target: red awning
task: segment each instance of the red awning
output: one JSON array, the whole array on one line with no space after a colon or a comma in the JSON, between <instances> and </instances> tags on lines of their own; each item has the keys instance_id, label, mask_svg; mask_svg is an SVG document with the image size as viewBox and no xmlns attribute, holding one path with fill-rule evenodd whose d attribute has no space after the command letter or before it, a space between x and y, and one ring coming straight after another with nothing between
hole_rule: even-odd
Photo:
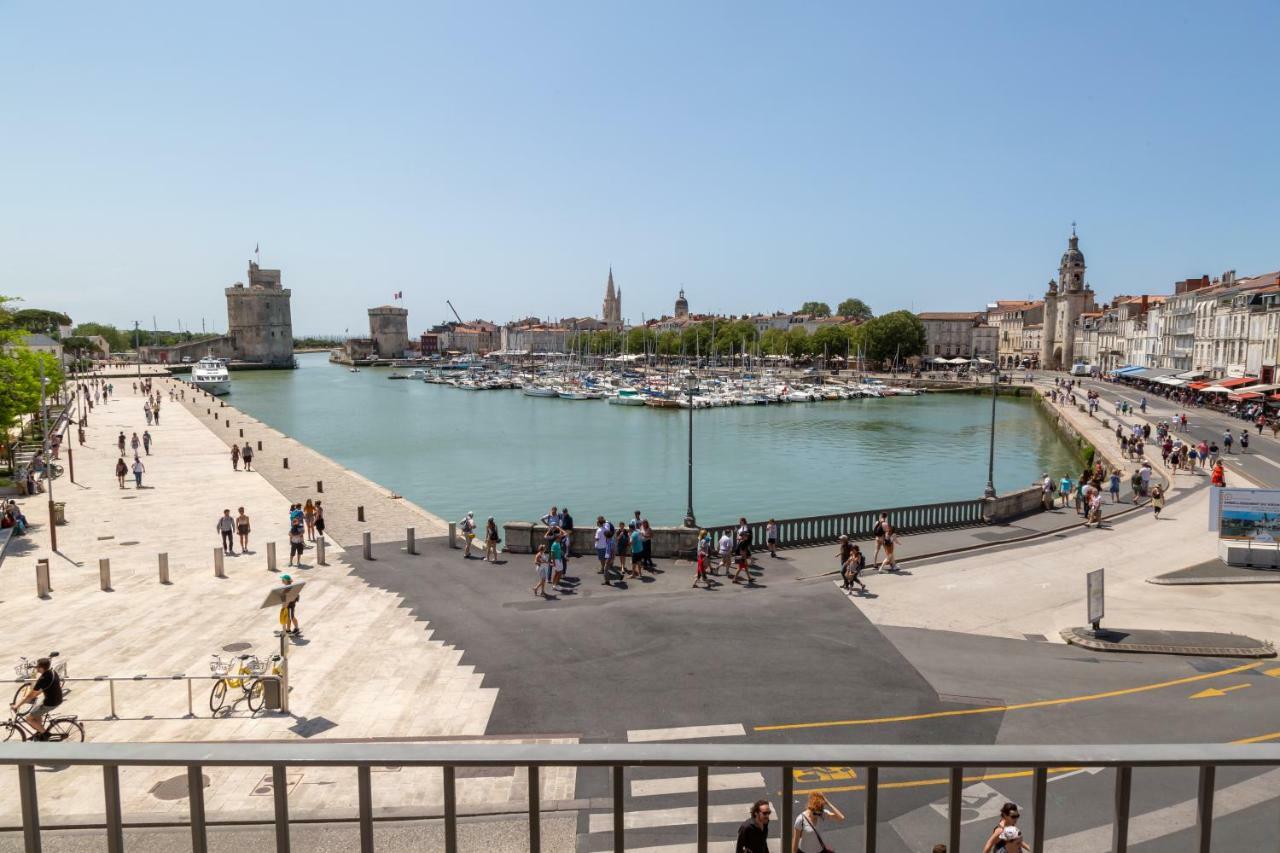
<instances>
[{"instance_id":1,"label":"red awning","mask_svg":"<svg viewBox=\"0 0 1280 853\"><path fill-rule=\"evenodd\" d=\"M1193 382L1188 385L1189 389L1198 391L1210 386L1215 383L1202 381Z\"/></svg>"},{"instance_id":2,"label":"red awning","mask_svg":"<svg viewBox=\"0 0 1280 853\"><path fill-rule=\"evenodd\" d=\"M1258 380L1254 377L1237 377L1233 378L1226 378L1210 384L1218 387L1231 388L1235 388L1257 383Z\"/></svg>"},{"instance_id":3,"label":"red awning","mask_svg":"<svg viewBox=\"0 0 1280 853\"><path fill-rule=\"evenodd\" d=\"M1264 396L1262 393L1245 391L1243 392L1228 394L1229 399L1236 401L1246 401L1252 399L1260 398Z\"/></svg>"}]
</instances>

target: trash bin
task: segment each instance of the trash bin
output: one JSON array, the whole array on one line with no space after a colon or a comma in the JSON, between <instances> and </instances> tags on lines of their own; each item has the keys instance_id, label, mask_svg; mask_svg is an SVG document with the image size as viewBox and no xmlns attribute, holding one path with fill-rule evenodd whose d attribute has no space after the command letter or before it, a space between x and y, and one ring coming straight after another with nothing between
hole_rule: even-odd
<instances>
[{"instance_id":1,"label":"trash bin","mask_svg":"<svg viewBox=\"0 0 1280 853\"><path fill-rule=\"evenodd\" d=\"M58 525L62 525L66 524L65 507L65 502L53 502L54 523Z\"/></svg>"},{"instance_id":2,"label":"trash bin","mask_svg":"<svg viewBox=\"0 0 1280 853\"><path fill-rule=\"evenodd\" d=\"M264 707L269 710L280 710L281 706L281 681L276 678L263 678L262 683L264 690Z\"/></svg>"}]
</instances>

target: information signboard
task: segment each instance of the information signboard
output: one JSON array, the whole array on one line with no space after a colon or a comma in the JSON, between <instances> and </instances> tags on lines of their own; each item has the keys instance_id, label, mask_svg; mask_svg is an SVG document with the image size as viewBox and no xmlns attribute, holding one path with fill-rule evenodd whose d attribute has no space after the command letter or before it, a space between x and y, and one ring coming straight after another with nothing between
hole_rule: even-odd
<instances>
[{"instance_id":1,"label":"information signboard","mask_svg":"<svg viewBox=\"0 0 1280 853\"><path fill-rule=\"evenodd\" d=\"M1272 489L1228 488L1217 488L1219 524L1218 531L1220 539L1265 544L1275 544L1280 541L1280 490Z\"/></svg>"},{"instance_id":2,"label":"information signboard","mask_svg":"<svg viewBox=\"0 0 1280 853\"><path fill-rule=\"evenodd\" d=\"M1098 569L1087 574L1087 589L1088 621L1096 631L1104 615L1104 569Z\"/></svg>"}]
</instances>

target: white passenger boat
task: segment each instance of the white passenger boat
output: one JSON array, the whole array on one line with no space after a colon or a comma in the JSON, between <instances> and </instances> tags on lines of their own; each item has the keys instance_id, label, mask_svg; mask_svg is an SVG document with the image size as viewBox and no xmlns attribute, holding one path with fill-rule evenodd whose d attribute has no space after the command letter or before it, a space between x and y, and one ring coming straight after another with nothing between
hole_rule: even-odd
<instances>
[{"instance_id":1,"label":"white passenger boat","mask_svg":"<svg viewBox=\"0 0 1280 853\"><path fill-rule=\"evenodd\" d=\"M636 390L629 388L621 388L617 390L616 394L608 399L609 404L613 405L632 406L645 406L645 396Z\"/></svg>"},{"instance_id":2,"label":"white passenger boat","mask_svg":"<svg viewBox=\"0 0 1280 853\"><path fill-rule=\"evenodd\" d=\"M222 360L207 355L194 365L191 372L191 381L198 388L216 396L229 394L230 388L230 378L228 369Z\"/></svg>"},{"instance_id":3,"label":"white passenger boat","mask_svg":"<svg viewBox=\"0 0 1280 853\"><path fill-rule=\"evenodd\" d=\"M559 392L553 387L534 384L527 384L522 387L522 392L525 396L538 397L557 397Z\"/></svg>"}]
</instances>

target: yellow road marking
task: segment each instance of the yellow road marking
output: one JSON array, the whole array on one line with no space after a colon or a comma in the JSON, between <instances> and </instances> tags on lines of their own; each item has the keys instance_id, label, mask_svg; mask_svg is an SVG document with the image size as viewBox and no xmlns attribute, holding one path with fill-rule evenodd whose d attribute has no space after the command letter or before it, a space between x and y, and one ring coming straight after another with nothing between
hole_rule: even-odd
<instances>
[{"instance_id":1,"label":"yellow road marking","mask_svg":"<svg viewBox=\"0 0 1280 853\"><path fill-rule=\"evenodd\" d=\"M857 772L853 767L830 766L821 766L819 767L793 768L793 779L799 783L825 782L843 780L852 780L857 778Z\"/></svg>"},{"instance_id":2,"label":"yellow road marking","mask_svg":"<svg viewBox=\"0 0 1280 853\"><path fill-rule=\"evenodd\" d=\"M916 780L880 783L877 789L894 789L947 785L951 782L949 777L941 777ZM961 777L964 784L979 782L1031 777L1034 771L1024 770ZM816 792L827 793L861 791L866 789L866 785L853 785L793 790L793 794L798 796ZM1247 744L1267 742L1280 739L1280 731L1267 734L1231 741L1232 744ZM1059 767L1046 770L1049 775L1069 773L1084 769L1079 767Z\"/></svg>"},{"instance_id":3,"label":"yellow road marking","mask_svg":"<svg viewBox=\"0 0 1280 853\"><path fill-rule=\"evenodd\" d=\"M1220 697L1225 695L1230 692L1250 687L1252 683L1243 683L1219 689L1217 688L1209 688L1194 694L1189 697L1191 699L1198 699Z\"/></svg>"},{"instance_id":4,"label":"yellow road marking","mask_svg":"<svg viewBox=\"0 0 1280 853\"><path fill-rule=\"evenodd\" d=\"M829 727L870 725L913 721L1044 708L1137 694L1197 682L1252 670L1260 666L1262 662L1255 662L1211 673L1205 673L1173 680L1100 693L997 706L931 712L920 714L849 720L784 724L752 727L758 732Z\"/></svg>"},{"instance_id":5,"label":"yellow road marking","mask_svg":"<svg viewBox=\"0 0 1280 853\"><path fill-rule=\"evenodd\" d=\"M1280 677L1280 668L1275 668L1264 671L1264 675L1275 677Z\"/></svg>"}]
</instances>

